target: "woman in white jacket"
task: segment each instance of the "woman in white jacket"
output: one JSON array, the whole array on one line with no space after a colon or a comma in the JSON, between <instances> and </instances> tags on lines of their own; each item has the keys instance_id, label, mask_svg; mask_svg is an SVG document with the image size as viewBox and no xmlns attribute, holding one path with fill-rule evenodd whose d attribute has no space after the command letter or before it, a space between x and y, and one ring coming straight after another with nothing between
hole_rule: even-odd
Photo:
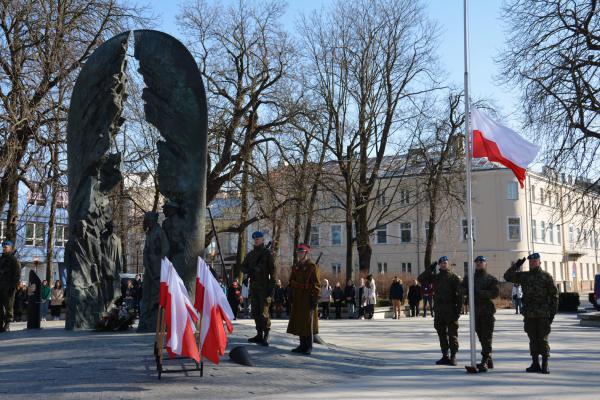
<instances>
[{"instance_id":1,"label":"woman in white jacket","mask_svg":"<svg viewBox=\"0 0 600 400\"><path fill-rule=\"evenodd\" d=\"M321 316L322 319L329 319L330 307L332 289L327 279L323 279L320 290L320 303L322 311Z\"/></svg>"},{"instance_id":2,"label":"woman in white jacket","mask_svg":"<svg viewBox=\"0 0 600 400\"><path fill-rule=\"evenodd\" d=\"M377 301L376 286L372 275L367 275L367 281L365 287L363 291L362 302L365 309L365 319L372 319L374 314L374 308Z\"/></svg>"}]
</instances>

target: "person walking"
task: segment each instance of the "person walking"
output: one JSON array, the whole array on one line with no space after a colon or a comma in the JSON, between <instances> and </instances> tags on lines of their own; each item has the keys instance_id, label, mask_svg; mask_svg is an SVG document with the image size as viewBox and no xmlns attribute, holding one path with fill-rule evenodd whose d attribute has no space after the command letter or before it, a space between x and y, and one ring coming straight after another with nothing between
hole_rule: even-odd
<instances>
[{"instance_id":1,"label":"person walking","mask_svg":"<svg viewBox=\"0 0 600 400\"><path fill-rule=\"evenodd\" d=\"M289 286L292 292L291 312L287 329L287 333L299 336L300 342L299 346L290 351L306 355L311 355L313 345L313 336L318 333L317 302L320 296L320 272L319 267L309 258L310 246L301 243L296 250L298 257L297 263L292 266L289 282Z\"/></svg>"},{"instance_id":2,"label":"person walking","mask_svg":"<svg viewBox=\"0 0 600 400\"><path fill-rule=\"evenodd\" d=\"M546 374L550 374L548 363L550 349L548 341L552 323L558 308L558 291L553 278L548 272L541 270L541 257L539 253L534 253L526 257L529 261L529 271L518 271L526 259L523 258L514 263L504 274L505 280L522 286L523 294L522 300L523 304L524 329L529 338L529 347L532 360L532 365L525 370L530 373L539 372ZM539 358L541 354L542 362L540 367Z\"/></svg>"},{"instance_id":3,"label":"person walking","mask_svg":"<svg viewBox=\"0 0 600 400\"><path fill-rule=\"evenodd\" d=\"M521 285L517 284L514 284L512 290L512 297L513 303L515 310L515 314L522 314L522 303L523 291Z\"/></svg>"},{"instance_id":4,"label":"person walking","mask_svg":"<svg viewBox=\"0 0 600 400\"><path fill-rule=\"evenodd\" d=\"M13 318L13 309L15 294L20 281L21 269L20 264L15 255L15 249L12 241L7 240L2 243L2 254L0 257L0 332L10 331L10 323Z\"/></svg>"},{"instance_id":5,"label":"person walking","mask_svg":"<svg viewBox=\"0 0 600 400\"><path fill-rule=\"evenodd\" d=\"M15 296L14 302L13 309L14 322L20 322L24 319L22 317L27 305L27 283L21 282L16 291Z\"/></svg>"},{"instance_id":6,"label":"person walking","mask_svg":"<svg viewBox=\"0 0 600 400\"><path fill-rule=\"evenodd\" d=\"M51 301L50 305L51 313L53 320L60 320L61 311L62 305L64 301L64 291L60 280L56 280L51 292Z\"/></svg>"},{"instance_id":7,"label":"person walking","mask_svg":"<svg viewBox=\"0 0 600 400\"><path fill-rule=\"evenodd\" d=\"M434 309L433 304L434 288L432 284L430 283L421 282L421 291L422 291L421 295L423 302L423 317L427 317L427 306L428 304L431 316L434 317Z\"/></svg>"},{"instance_id":8,"label":"person walking","mask_svg":"<svg viewBox=\"0 0 600 400\"><path fill-rule=\"evenodd\" d=\"M356 294L356 288L352 280L348 280L344 290L345 301L347 306L348 318L351 319L355 317Z\"/></svg>"},{"instance_id":9,"label":"person walking","mask_svg":"<svg viewBox=\"0 0 600 400\"><path fill-rule=\"evenodd\" d=\"M264 236L262 232L257 231L252 234L252 238L254 242L254 247L246 256L241 266L241 271L249 276L252 282L250 288L249 293L251 308L251 314L255 322L257 335L248 339L248 342L268 346L268 342L271 323L269 311L276 282L275 273L275 261L272 252L264 245Z\"/></svg>"},{"instance_id":10,"label":"person walking","mask_svg":"<svg viewBox=\"0 0 600 400\"><path fill-rule=\"evenodd\" d=\"M376 286L372 275L368 275L366 281L365 287L363 291L363 295L362 299L364 308L365 319L372 319L374 315L374 311L375 305L377 301Z\"/></svg>"},{"instance_id":11,"label":"person walking","mask_svg":"<svg viewBox=\"0 0 600 400\"><path fill-rule=\"evenodd\" d=\"M413 280L411 285L409 288L407 297L408 299L411 315L411 317L419 317L419 306L421 299L421 287L416 280Z\"/></svg>"},{"instance_id":12,"label":"person walking","mask_svg":"<svg viewBox=\"0 0 600 400\"><path fill-rule=\"evenodd\" d=\"M341 286L340 282L337 282L333 290L332 294L335 310L335 315L336 319L341 319L341 308L344 301L344 291L341 287Z\"/></svg>"},{"instance_id":13,"label":"person walking","mask_svg":"<svg viewBox=\"0 0 600 400\"><path fill-rule=\"evenodd\" d=\"M41 320L45 322L48 312L51 299L51 289L49 285L47 280L43 280L41 290L41 302L40 306Z\"/></svg>"},{"instance_id":14,"label":"person walking","mask_svg":"<svg viewBox=\"0 0 600 400\"><path fill-rule=\"evenodd\" d=\"M463 300L463 293L460 278L449 269L449 264L448 257L442 256L418 277L419 282L433 285L435 310L434 319L434 326L438 334L442 356L436 363L438 365L448 365L457 366L456 355L459 347L458 338L459 319ZM439 272L435 271L439 264ZM450 358L448 355L448 350L450 350Z\"/></svg>"},{"instance_id":15,"label":"person walking","mask_svg":"<svg viewBox=\"0 0 600 400\"><path fill-rule=\"evenodd\" d=\"M320 290L320 298L319 300L321 308L321 319L329 319L330 313L330 303L332 299L332 289L327 279L323 279Z\"/></svg>"},{"instance_id":16,"label":"person walking","mask_svg":"<svg viewBox=\"0 0 600 400\"><path fill-rule=\"evenodd\" d=\"M401 316L401 305L404 299L404 290L402 285L402 281L396 276L395 276L390 287L389 292L389 298L392 304L393 309L394 313L393 319L399 319Z\"/></svg>"}]
</instances>

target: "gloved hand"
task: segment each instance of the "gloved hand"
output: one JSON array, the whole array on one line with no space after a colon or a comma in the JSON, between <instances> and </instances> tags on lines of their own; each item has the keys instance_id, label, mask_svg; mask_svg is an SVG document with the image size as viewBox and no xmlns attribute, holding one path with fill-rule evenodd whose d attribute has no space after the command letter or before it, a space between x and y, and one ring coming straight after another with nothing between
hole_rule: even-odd
<instances>
[{"instance_id":1,"label":"gloved hand","mask_svg":"<svg viewBox=\"0 0 600 400\"><path fill-rule=\"evenodd\" d=\"M433 263L429 266L429 268L431 272L435 272L436 270L437 265L438 265L437 261Z\"/></svg>"},{"instance_id":2,"label":"gloved hand","mask_svg":"<svg viewBox=\"0 0 600 400\"><path fill-rule=\"evenodd\" d=\"M524 258L517 260L515 264L516 268L520 268L525 262L526 261L526 257L522 257Z\"/></svg>"}]
</instances>

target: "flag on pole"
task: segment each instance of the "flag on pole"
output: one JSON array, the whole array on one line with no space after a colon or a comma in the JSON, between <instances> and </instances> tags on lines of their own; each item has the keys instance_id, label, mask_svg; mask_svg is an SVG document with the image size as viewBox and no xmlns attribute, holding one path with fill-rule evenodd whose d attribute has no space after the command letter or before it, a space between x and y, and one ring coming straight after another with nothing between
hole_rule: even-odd
<instances>
[{"instance_id":1,"label":"flag on pole","mask_svg":"<svg viewBox=\"0 0 600 400\"><path fill-rule=\"evenodd\" d=\"M202 317L200 331L201 353L204 356L215 364L219 364L219 356L224 355L227 344L227 336L223 324L225 323L229 332L232 333L233 329L231 322L234 318L233 312L219 284L210 271L208 266L202 258L198 256L196 288L194 307L201 313Z\"/></svg>"},{"instance_id":2,"label":"flag on pole","mask_svg":"<svg viewBox=\"0 0 600 400\"><path fill-rule=\"evenodd\" d=\"M165 308L166 340L166 347L170 358L176 355L190 358L198 362L200 361L200 356L194 333L195 329L194 323L198 320L198 316L192 305L187 291L183 282L177 273L170 261L165 257L161 262L161 269L160 304Z\"/></svg>"},{"instance_id":3,"label":"flag on pole","mask_svg":"<svg viewBox=\"0 0 600 400\"><path fill-rule=\"evenodd\" d=\"M535 144L531 143L509 128L491 119L480 110L474 107L471 110L471 118L473 134L473 157L477 158L486 157L491 161L497 162L511 169L517 178L523 189L524 185L526 170L536 157L539 151L539 147Z\"/></svg>"}]
</instances>

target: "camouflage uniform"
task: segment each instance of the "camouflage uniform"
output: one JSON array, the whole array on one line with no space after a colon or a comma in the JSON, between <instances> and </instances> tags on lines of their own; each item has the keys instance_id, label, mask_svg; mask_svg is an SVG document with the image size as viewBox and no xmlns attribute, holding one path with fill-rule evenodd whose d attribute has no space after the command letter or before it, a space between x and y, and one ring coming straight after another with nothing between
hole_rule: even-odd
<instances>
[{"instance_id":1,"label":"camouflage uniform","mask_svg":"<svg viewBox=\"0 0 600 400\"><path fill-rule=\"evenodd\" d=\"M522 285L523 295L522 301L523 303L524 329L529 336L530 344L530 352L532 356L541 355L548 358L550 348L548 342L548 338L551 328L551 323L556 313L558 305L558 292L552 276L538 267L530 270L521 272L517 271L520 265L516 263L505 272L504 277L507 281Z\"/></svg>"},{"instance_id":2,"label":"camouflage uniform","mask_svg":"<svg viewBox=\"0 0 600 400\"><path fill-rule=\"evenodd\" d=\"M275 287L275 264L273 254L262 244L256 247L248 253L241 266L241 271L250 277L250 291L249 295L251 306L251 311L259 336L263 335L267 336L271 325L269 310L272 299L272 293Z\"/></svg>"},{"instance_id":3,"label":"camouflage uniform","mask_svg":"<svg viewBox=\"0 0 600 400\"><path fill-rule=\"evenodd\" d=\"M13 310L16 288L20 279L21 271L21 267L19 262L13 253L3 253L0 257L0 331L3 331L7 329L13 317Z\"/></svg>"},{"instance_id":4,"label":"camouflage uniform","mask_svg":"<svg viewBox=\"0 0 600 400\"><path fill-rule=\"evenodd\" d=\"M449 349L453 359L459 348L458 339L458 322L463 299L461 282L459 276L448 270L440 270L436 274L435 266L425 271L418 277L418 281L422 283L431 283L434 288L434 308L435 312L434 321L434 326L438 334L442 353L446 357Z\"/></svg>"},{"instance_id":5,"label":"camouflage uniform","mask_svg":"<svg viewBox=\"0 0 600 400\"><path fill-rule=\"evenodd\" d=\"M485 360L492 354L492 343L495 320L494 314L496 313L496 309L492 299L498 297L499 293L498 280L493 276L489 274L484 270L476 270L474 276L474 302L475 310L470 313L475 319L475 330L481 344L482 349L481 353ZM464 292L468 294L468 278L464 278L463 283Z\"/></svg>"}]
</instances>

